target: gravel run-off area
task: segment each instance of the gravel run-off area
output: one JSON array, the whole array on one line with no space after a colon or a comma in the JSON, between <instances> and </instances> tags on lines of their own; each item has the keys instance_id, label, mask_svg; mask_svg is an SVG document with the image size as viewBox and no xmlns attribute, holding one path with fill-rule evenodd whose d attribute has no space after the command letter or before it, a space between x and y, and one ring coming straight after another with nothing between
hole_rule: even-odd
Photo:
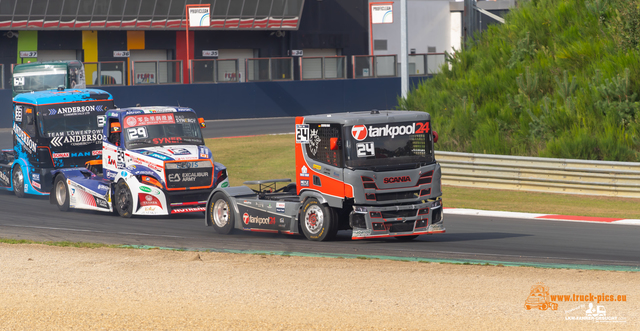
<instances>
[{"instance_id":1,"label":"gravel run-off area","mask_svg":"<svg viewBox=\"0 0 640 331\"><path fill-rule=\"evenodd\" d=\"M20 245L0 244L0 330L236 330L259 329L294 330L566 330L640 330L640 273L446 264L360 259L317 258L199 252L102 248L66 248L41 245ZM526 310L524 306L532 285L542 281L552 294L587 294L626 295L626 302L593 302L594 310L600 305L610 321L574 320L570 318L585 318L590 302L558 302L558 310Z\"/></svg>"}]
</instances>

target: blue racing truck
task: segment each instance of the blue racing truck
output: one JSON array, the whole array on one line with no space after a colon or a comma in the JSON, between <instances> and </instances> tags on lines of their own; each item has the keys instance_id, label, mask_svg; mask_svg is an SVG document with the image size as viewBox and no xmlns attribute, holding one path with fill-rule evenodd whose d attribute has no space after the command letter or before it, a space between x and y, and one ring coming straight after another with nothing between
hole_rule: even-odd
<instances>
[{"instance_id":1,"label":"blue racing truck","mask_svg":"<svg viewBox=\"0 0 640 331\"><path fill-rule=\"evenodd\" d=\"M53 179L51 171L60 168L84 167L87 161L100 159L102 152L102 127L106 121L105 112L114 107L112 96L108 92L92 89L66 90L61 89L19 94L13 100L13 149L4 149L0 155L0 189L12 191L19 197L23 197L27 194L40 195L48 195L52 188Z\"/></svg>"}]
</instances>

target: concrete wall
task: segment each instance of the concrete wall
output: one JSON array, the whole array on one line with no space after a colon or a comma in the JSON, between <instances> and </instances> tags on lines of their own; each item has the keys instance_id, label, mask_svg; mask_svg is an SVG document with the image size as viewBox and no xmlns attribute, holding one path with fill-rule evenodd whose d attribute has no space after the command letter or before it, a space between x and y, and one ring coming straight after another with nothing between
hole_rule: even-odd
<instances>
[{"instance_id":1,"label":"concrete wall","mask_svg":"<svg viewBox=\"0 0 640 331\"><path fill-rule=\"evenodd\" d=\"M191 107L197 111L200 116L206 119L223 119L279 117L338 112L378 109L394 109L397 105L397 97L400 93L400 78L390 78L311 81L264 82L248 83L166 85L161 85L104 87L103 89L113 94L116 105L122 108L138 105L145 106L176 105ZM0 90L0 104L5 110L0 113L0 128L7 128L12 126L11 89ZM425 77L411 77L411 85L417 85Z\"/></svg>"}]
</instances>

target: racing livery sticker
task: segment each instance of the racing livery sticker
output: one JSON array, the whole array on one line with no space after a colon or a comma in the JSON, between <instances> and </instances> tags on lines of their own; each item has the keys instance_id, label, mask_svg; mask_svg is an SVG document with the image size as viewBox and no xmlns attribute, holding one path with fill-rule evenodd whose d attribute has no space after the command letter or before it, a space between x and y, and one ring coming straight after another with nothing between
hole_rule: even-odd
<instances>
[{"instance_id":1,"label":"racing livery sticker","mask_svg":"<svg viewBox=\"0 0 640 331\"><path fill-rule=\"evenodd\" d=\"M318 130L316 129L311 129L310 131L311 133L309 142L309 146L311 153L315 156L317 153L318 148L321 141L321 139L318 134Z\"/></svg>"},{"instance_id":2,"label":"racing livery sticker","mask_svg":"<svg viewBox=\"0 0 640 331\"><path fill-rule=\"evenodd\" d=\"M307 124L296 124L296 143L308 143L309 141L309 125Z\"/></svg>"},{"instance_id":3,"label":"racing livery sticker","mask_svg":"<svg viewBox=\"0 0 640 331\"><path fill-rule=\"evenodd\" d=\"M309 177L308 169L304 164L301 168L301 171L299 175L302 177Z\"/></svg>"},{"instance_id":4,"label":"racing livery sticker","mask_svg":"<svg viewBox=\"0 0 640 331\"><path fill-rule=\"evenodd\" d=\"M23 105L16 105L15 108L15 118L14 116L15 122L22 122Z\"/></svg>"},{"instance_id":5,"label":"racing livery sticker","mask_svg":"<svg viewBox=\"0 0 640 331\"><path fill-rule=\"evenodd\" d=\"M164 114L160 115L140 115L128 116L125 120L124 127L127 128L131 127L147 125L170 124L174 124L175 122L173 114Z\"/></svg>"},{"instance_id":6,"label":"racing livery sticker","mask_svg":"<svg viewBox=\"0 0 640 331\"><path fill-rule=\"evenodd\" d=\"M32 140L30 136L26 133L15 123L14 122L13 129L15 135L21 143L22 146L30 153L35 153L37 147L36 143Z\"/></svg>"},{"instance_id":7,"label":"racing livery sticker","mask_svg":"<svg viewBox=\"0 0 640 331\"><path fill-rule=\"evenodd\" d=\"M283 202L280 202L276 203L276 212L280 212L281 213L285 212L285 203Z\"/></svg>"},{"instance_id":8,"label":"racing livery sticker","mask_svg":"<svg viewBox=\"0 0 640 331\"><path fill-rule=\"evenodd\" d=\"M46 115L63 115L68 116L77 115L81 115L85 114L89 112L95 111L99 112L104 111L108 108L103 105L84 105L80 106L65 107L53 108L48 108L49 113Z\"/></svg>"},{"instance_id":9,"label":"racing livery sticker","mask_svg":"<svg viewBox=\"0 0 640 331\"><path fill-rule=\"evenodd\" d=\"M242 205L238 205L239 211L242 218L243 226L246 228L253 228L277 230L281 230L284 228L289 228L291 222L291 218L290 216L278 214L273 212L259 209L255 209L255 207L249 207Z\"/></svg>"},{"instance_id":10,"label":"racing livery sticker","mask_svg":"<svg viewBox=\"0 0 640 331\"><path fill-rule=\"evenodd\" d=\"M370 125L368 128L364 125L354 125L351 130L353 138L359 141L365 140L368 136L373 138L378 137L385 137L389 136L393 139L395 136L416 134L426 134L430 131L429 122L415 122L407 125L401 125L391 126L388 124L384 126L376 126Z\"/></svg>"},{"instance_id":11,"label":"racing livery sticker","mask_svg":"<svg viewBox=\"0 0 640 331\"><path fill-rule=\"evenodd\" d=\"M0 173L0 185L5 186L11 186L8 173L5 173L5 170L1 170Z\"/></svg>"},{"instance_id":12,"label":"racing livery sticker","mask_svg":"<svg viewBox=\"0 0 640 331\"><path fill-rule=\"evenodd\" d=\"M351 131L353 138L359 141L366 139L367 135L367 129L365 125L354 125Z\"/></svg>"},{"instance_id":13,"label":"racing livery sticker","mask_svg":"<svg viewBox=\"0 0 640 331\"><path fill-rule=\"evenodd\" d=\"M161 207L161 203L160 203L159 199L152 195L144 193L138 193L138 199L139 209L143 207L150 206L154 206Z\"/></svg>"},{"instance_id":14,"label":"racing livery sticker","mask_svg":"<svg viewBox=\"0 0 640 331\"><path fill-rule=\"evenodd\" d=\"M182 148L169 148L168 150L171 154L176 155L189 155L191 154L188 149Z\"/></svg>"},{"instance_id":15,"label":"racing livery sticker","mask_svg":"<svg viewBox=\"0 0 640 331\"><path fill-rule=\"evenodd\" d=\"M300 180L300 186L303 187L309 187L309 180Z\"/></svg>"},{"instance_id":16,"label":"racing livery sticker","mask_svg":"<svg viewBox=\"0 0 640 331\"><path fill-rule=\"evenodd\" d=\"M356 143L357 157L368 157L375 156L375 152L374 143L372 142L364 142L360 143Z\"/></svg>"}]
</instances>

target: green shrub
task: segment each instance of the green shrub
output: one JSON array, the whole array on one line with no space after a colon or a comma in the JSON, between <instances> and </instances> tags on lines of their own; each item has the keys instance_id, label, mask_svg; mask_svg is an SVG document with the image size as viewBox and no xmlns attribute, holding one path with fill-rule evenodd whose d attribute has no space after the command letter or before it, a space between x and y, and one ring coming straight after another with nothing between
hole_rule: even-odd
<instances>
[{"instance_id":1,"label":"green shrub","mask_svg":"<svg viewBox=\"0 0 640 331\"><path fill-rule=\"evenodd\" d=\"M399 99L399 108L426 111L432 115L433 127L441 135L437 148L441 150L482 153L629 161L640 161L640 101L636 92L640 89L640 0L539 0L522 2L505 16L506 24L491 26L468 47L448 55L440 74L412 89L406 99Z\"/></svg>"}]
</instances>

